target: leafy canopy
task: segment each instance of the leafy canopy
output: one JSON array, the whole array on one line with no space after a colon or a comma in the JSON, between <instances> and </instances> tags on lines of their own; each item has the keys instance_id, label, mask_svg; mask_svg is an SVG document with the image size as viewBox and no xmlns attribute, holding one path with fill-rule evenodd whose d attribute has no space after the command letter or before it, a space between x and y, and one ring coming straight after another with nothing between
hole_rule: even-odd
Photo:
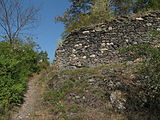
<instances>
[{"instance_id":1,"label":"leafy canopy","mask_svg":"<svg viewBox=\"0 0 160 120\"><path fill-rule=\"evenodd\" d=\"M29 43L17 44L16 46L4 41L1 41L0 44L0 102L0 119L2 119L1 117L5 114L7 114L8 110L9 110L14 106L18 104L23 102L23 95L26 89L26 84L28 80L28 77L32 75L32 74L40 71L42 67L41 66L44 60L48 63L47 59L48 59L46 55L45 56L33 50L33 45ZM40 60L42 60L43 57L43 59L42 63L39 63ZM49 64L44 64L47 65Z\"/></svg>"},{"instance_id":2,"label":"leafy canopy","mask_svg":"<svg viewBox=\"0 0 160 120\"><path fill-rule=\"evenodd\" d=\"M65 36L75 29L78 29L85 26L92 25L103 22L113 17L113 14L117 16L118 15L123 15L136 13L142 11L151 10L155 10L160 9L160 1L158 0L69 0L70 4L71 4L70 6L65 12L63 16L59 16L54 19L63 23L64 23L65 27L64 35L62 36Z\"/></svg>"},{"instance_id":3,"label":"leafy canopy","mask_svg":"<svg viewBox=\"0 0 160 120\"><path fill-rule=\"evenodd\" d=\"M64 23L65 27L65 35L66 35L70 32L75 29L77 29L84 26L91 25L97 23L99 23L110 17L110 12L108 6L109 8L109 2L105 0L69 0L70 3L71 1L71 6L66 10L63 16L60 16L56 17L56 21L60 21Z\"/></svg>"}]
</instances>

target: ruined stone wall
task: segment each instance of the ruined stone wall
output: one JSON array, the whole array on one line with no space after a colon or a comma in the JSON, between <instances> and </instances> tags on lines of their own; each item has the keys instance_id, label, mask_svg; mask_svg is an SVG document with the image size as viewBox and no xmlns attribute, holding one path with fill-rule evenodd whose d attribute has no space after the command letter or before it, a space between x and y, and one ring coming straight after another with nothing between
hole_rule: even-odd
<instances>
[{"instance_id":1,"label":"ruined stone wall","mask_svg":"<svg viewBox=\"0 0 160 120\"><path fill-rule=\"evenodd\" d=\"M100 65L105 64L112 62L122 61L120 60L122 59L119 55L117 50L122 47L125 47L133 44L137 44L145 42L158 42L156 41L150 41L147 37L149 32L153 30L160 30L160 11L151 11L153 12L149 12L139 15L122 16L106 22L102 24L96 25L91 27L83 28L79 29L81 30L76 30L68 35L66 39L64 40L62 45L58 48L55 55L55 59L54 63L61 69L69 69L83 67L88 67Z\"/></svg>"}]
</instances>

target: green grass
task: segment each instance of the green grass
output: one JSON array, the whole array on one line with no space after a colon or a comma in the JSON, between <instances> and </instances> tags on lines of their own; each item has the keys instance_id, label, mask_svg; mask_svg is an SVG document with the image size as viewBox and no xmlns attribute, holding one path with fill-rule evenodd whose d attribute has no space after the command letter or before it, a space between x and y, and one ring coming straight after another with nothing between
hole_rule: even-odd
<instances>
[{"instance_id":1,"label":"green grass","mask_svg":"<svg viewBox=\"0 0 160 120\"><path fill-rule=\"evenodd\" d=\"M86 103L80 104L82 103L76 103L76 100L79 100L79 99L70 100L73 102L71 103L67 100L71 93L75 94L75 95L80 97L80 99L81 101L84 95L85 98L84 99L94 99L98 102L102 101L102 103L105 103L105 97L102 97L105 95L105 91L103 89L104 85L103 81L105 77L112 77L108 75L102 75L101 72L102 70L109 69L121 68L125 66L126 65L120 64L113 64L111 65L107 65L90 68L83 68L71 70L56 71L49 73L49 74L46 80L48 84L48 86L46 94L44 96L45 101L49 101L53 106L53 113L57 113L57 116L62 119L62 118L66 120L79 120L80 118L78 115L76 118L76 114L82 113L86 110L85 105ZM67 116L68 113L72 113L75 114L74 116L70 117ZM90 79L94 79L96 80L90 83L89 80ZM117 75L113 76L116 77L116 76Z\"/></svg>"},{"instance_id":2,"label":"green grass","mask_svg":"<svg viewBox=\"0 0 160 120\"><path fill-rule=\"evenodd\" d=\"M107 76L112 77L117 77L117 74L113 73L111 73Z\"/></svg>"}]
</instances>

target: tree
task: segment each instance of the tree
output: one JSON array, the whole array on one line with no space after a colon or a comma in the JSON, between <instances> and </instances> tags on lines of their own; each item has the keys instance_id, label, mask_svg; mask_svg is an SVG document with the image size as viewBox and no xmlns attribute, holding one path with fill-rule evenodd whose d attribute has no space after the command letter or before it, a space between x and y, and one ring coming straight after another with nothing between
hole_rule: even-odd
<instances>
[{"instance_id":1,"label":"tree","mask_svg":"<svg viewBox=\"0 0 160 120\"><path fill-rule=\"evenodd\" d=\"M160 0L137 0L137 2L135 2L134 9L133 8L134 13L141 11L154 10L160 10Z\"/></svg>"},{"instance_id":2,"label":"tree","mask_svg":"<svg viewBox=\"0 0 160 120\"><path fill-rule=\"evenodd\" d=\"M91 24L95 22L92 18L96 18L96 23L101 22L101 20L104 16L105 19L107 17L102 15L106 14L105 15L109 14L108 11L108 0L69 0L70 3L71 1L71 6L66 10L63 16L60 16L56 17L56 21L60 21L60 22L64 23L65 27L64 37L66 35L73 30L74 30L81 27Z\"/></svg>"},{"instance_id":3,"label":"tree","mask_svg":"<svg viewBox=\"0 0 160 120\"><path fill-rule=\"evenodd\" d=\"M6 118L9 112L14 106L23 102L24 93L25 93L28 80L28 77L32 75L34 73L38 73L41 69L39 63L40 58L39 53L38 53L29 47L23 46L23 44L19 46L16 47L16 49L13 49L13 45L8 43L7 41L0 41L0 120L4 120L8 119Z\"/></svg>"},{"instance_id":4,"label":"tree","mask_svg":"<svg viewBox=\"0 0 160 120\"><path fill-rule=\"evenodd\" d=\"M64 36L73 30L76 29L78 24L77 24L80 20L80 16L86 14L90 11L91 5L93 0L68 0L71 4L70 6L65 12L63 16L59 16L55 18L56 23L58 21L59 21L63 23L65 27L65 29Z\"/></svg>"},{"instance_id":5,"label":"tree","mask_svg":"<svg viewBox=\"0 0 160 120\"><path fill-rule=\"evenodd\" d=\"M41 51L39 54L40 59L39 57L40 60L39 63L41 69L45 69L50 65L48 55L49 54L45 51Z\"/></svg>"},{"instance_id":6,"label":"tree","mask_svg":"<svg viewBox=\"0 0 160 120\"><path fill-rule=\"evenodd\" d=\"M0 32L1 30L0 35L3 39L8 40L10 44L14 44L15 42L14 40L24 33L25 32L31 28L33 28L38 19L37 18L37 14L38 16L39 9L32 6L27 7L25 8L23 4L22 0L0 0Z\"/></svg>"},{"instance_id":7,"label":"tree","mask_svg":"<svg viewBox=\"0 0 160 120\"><path fill-rule=\"evenodd\" d=\"M142 11L155 10L160 9L160 0L110 0L110 1L112 5L112 10L114 11L115 15L123 15L127 14L136 13L140 11Z\"/></svg>"},{"instance_id":8,"label":"tree","mask_svg":"<svg viewBox=\"0 0 160 120\"><path fill-rule=\"evenodd\" d=\"M110 5L108 1L106 0L94 0L92 6L91 4L90 12L86 14L80 16L79 23L77 23L81 26L79 27L85 26L92 25L104 22L106 20L111 18L112 16L109 5Z\"/></svg>"},{"instance_id":9,"label":"tree","mask_svg":"<svg viewBox=\"0 0 160 120\"><path fill-rule=\"evenodd\" d=\"M99 23L103 22L106 20L111 18L112 17L112 13L117 16L119 15L123 15L136 13L143 10L148 10L152 9L153 10L160 9L160 0L70 0L68 1L72 4L71 5L65 12L63 16L60 16L56 17L56 21L59 21L65 24L65 29L63 37L64 37L74 30L82 27Z\"/></svg>"},{"instance_id":10,"label":"tree","mask_svg":"<svg viewBox=\"0 0 160 120\"><path fill-rule=\"evenodd\" d=\"M135 0L110 0L112 8L112 10L113 10L115 15L125 15L131 13L133 9L134 3Z\"/></svg>"}]
</instances>

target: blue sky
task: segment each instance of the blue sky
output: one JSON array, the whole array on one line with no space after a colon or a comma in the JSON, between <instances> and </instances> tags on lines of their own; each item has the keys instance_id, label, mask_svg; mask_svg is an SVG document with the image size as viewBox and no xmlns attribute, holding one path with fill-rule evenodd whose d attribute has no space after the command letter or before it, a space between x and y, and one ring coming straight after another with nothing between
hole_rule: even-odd
<instances>
[{"instance_id":1,"label":"blue sky","mask_svg":"<svg viewBox=\"0 0 160 120\"><path fill-rule=\"evenodd\" d=\"M51 63L53 60L55 51L57 47L57 43L59 39L60 41L61 35L61 34L64 30L64 25L61 23L54 23L54 19L56 16L63 15L64 12L69 5L69 4L68 0L29 0L30 4L32 4L41 8L40 15L40 21L37 28L32 30L32 34L33 32L35 39L36 37L38 38L34 40L41 46L42 50L48 51L46 52L48 53Z\"/></svg>"}]
</instances>

